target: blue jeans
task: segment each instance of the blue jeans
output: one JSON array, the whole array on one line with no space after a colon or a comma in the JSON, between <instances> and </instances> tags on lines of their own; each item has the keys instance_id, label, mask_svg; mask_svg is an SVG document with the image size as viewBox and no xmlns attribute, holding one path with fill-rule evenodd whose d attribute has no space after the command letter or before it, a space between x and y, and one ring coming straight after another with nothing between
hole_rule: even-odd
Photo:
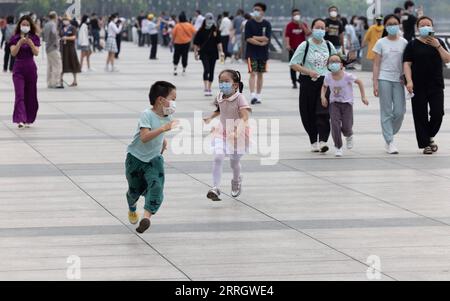
<instances>
[{"instance_id":1,"label":"blue jeans","mask_svg":"<svg viewBox=\"0 0 450 301\"><path fill-rule=\"evenodd\" d=\"M394 82L383 80L379 80L379 92L380 104L381 124L384 138L387 144L392 143L396 134L400 131L406 111L406 102L404 86L399 82Z\"/></svg>"}]
</instances>

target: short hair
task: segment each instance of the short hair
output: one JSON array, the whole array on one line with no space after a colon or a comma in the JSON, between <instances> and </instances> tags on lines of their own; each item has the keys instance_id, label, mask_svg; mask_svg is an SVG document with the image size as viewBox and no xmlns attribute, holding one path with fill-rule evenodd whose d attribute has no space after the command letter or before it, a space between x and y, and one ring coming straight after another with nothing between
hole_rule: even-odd
<instances>
[{"instance_id":1,"label":"short hair","mask_svg":"<svg viewBox=\"0 0 450 301\"><path fill-rule=\"evenodd\" d=\"M185 13L183 12L179 15L178 19L180 23L187 22L187 18Z\"/></svg>"},{"instance_id":2,"label":"short hair","mask_svg":"<svg viewBox=\"0 0 450 301\"><path fill-rule=\"evenodd\" d=\"M201 14L201 10L197 10L195 11L199 14Z\"/></svg>"},{"instance_id":3,"label":"short hair","mask_svg":"<svg viewBox=\"0 0 450 301\"><path fill-rule=\"evenodd\" d=\"M394 14L398 14L402 12L403 9L401 7L397 7L396 9L395 7Z\"/></svg>"},{"instance_id":4,"label":"short hair","mask_svg":"<svg viewBox=\"0 0 450 301\"><path fill-rule=\"evenodd\" d=\"M291 13L292 14L299 12L300 12L300 10L296 8L294 8Z\"/></svg>"},{"instance_id":5,"label":"short hair","mask_svg":"<svg viewBox=\"0 0 450 301\"><path fill-rule=\"evenodd\" d=\"M229 17L229 12L227 11L226 10L223 14L224 17Z\"/></svg>"},{"instance_id":6,"label":"short hair","mask_svg":"<svg viewBox=\"0 0 450 301\"><path fill-rule=\"evenodd\" d=\"M329 7L328 10L329 11L333 10L331 9L337 9L335 10L339 11L338 7L334 5L333 5Z\"/></svg>"},{"instance_id":7,"label":"short hair","mask_svg":"<svg viewBox=\"0 0 450 301\"><path fill-rule=\"evenodd\" d=\"M414 2L412 1L407 1L404 3L404 7L406 10L413 6L415 6Z\"/></svg>"},{"instance_id":8,"label":"short hair","mask_svg":"<svg viewBox=\"0 0 450 301\"><path fill-rule=\"evenodd\" d=\"M172 84L168 82L164 81L156 81L151 87L149 94L149 99L152 106L153 106L157 103L156 102L159 97L164 97L162 98L168 97L170 93L174 90L176 90L176 87Z\"/></svg>"},{"instance_id":9,"label":"short hair","mask_svg":"<svg viewBox=\"0 0 450 301\"><path fill-rule=\"evenodd\" d=\"M254 4L253 7L260 7L265 13L267 9L267 8L266 4L265 4L261 2L258 2Z\"/></svg>"},{"instance_id":10,"label":"short hair","mask_svg":"<svg viewBox=\"0 0 450 301\"><path fill-rule=\"evenodd\" d=\"M48 17L53 20L57 18L57 13L55 11L51 11L51 13L50 11Z\"/></svg>"},{"instance_id":11,"label":"short hair","mask_svg":"<svg viewBox=\"0 0 450 301\"><path fill-rule=\"evenodd\" d=\"M430 17L426 16L422 16L419 18L418 19L416 23L417 28L422 20L427 20L431 21L431 22L434 27L434 23L433 21Z\"/></svg>"},{"instance_id":12,"label":"short hair","mask_svg":"<svg viewBox=\"0 0 450 301\"><path fill-rule=\"evenodd\" d=\"M325 25L326 23L326 21L325 20L321 18L316 18L318 19L313 20L311 27L312 28L314 27L316 23L320 21L324 23Z\"/></svg>"},{"instance_id":13,"label":"short hair","mask_svg":"<svg viewBox=\"0 0 450 301\"><path fill-rule=\"evenodd\" d=\"M7 24L14 24L14 20L15 20L14 16L10 16L12 15L8 16L6 20L7 22Z\"/></svg>"}]
</instances>

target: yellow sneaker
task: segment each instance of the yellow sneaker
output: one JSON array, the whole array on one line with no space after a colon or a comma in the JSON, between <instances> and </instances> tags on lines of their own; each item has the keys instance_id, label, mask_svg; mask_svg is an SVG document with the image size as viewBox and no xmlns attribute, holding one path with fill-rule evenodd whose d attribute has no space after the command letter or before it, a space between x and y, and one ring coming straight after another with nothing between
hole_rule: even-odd
<instances>
[{"instance_id":1,"label":"yellow sneaker","mask_svg":"<svg viewBox=\"0 0 450 301\"><path fill-rule=\"evenodd\" d=\"M133 212L129 211L128 216L130 223L134 225L138 223L139 221L139 214L137 212Z\"/></svg>"}]
</instances>

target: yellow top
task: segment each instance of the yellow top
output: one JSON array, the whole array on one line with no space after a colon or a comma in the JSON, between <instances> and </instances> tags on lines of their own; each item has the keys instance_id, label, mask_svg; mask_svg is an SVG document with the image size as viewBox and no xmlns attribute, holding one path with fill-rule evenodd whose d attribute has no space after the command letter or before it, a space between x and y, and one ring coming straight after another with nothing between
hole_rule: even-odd
<instances>
[{"instance_id":1,"label":"yellow top","mask_svg":"<svg viewBox=\"0 0 450 301\"><path fill-rule=\"evenodd\" d=\"M377 26L379 25L372 25L367 32L364 38L364 44L368 43L368 46L367 59L372 60L376 59L375 58L375 53L373 52L373 48L378 40L381 39L384 30L384 26L383 25Z\"/></svg>"}]
</instances>

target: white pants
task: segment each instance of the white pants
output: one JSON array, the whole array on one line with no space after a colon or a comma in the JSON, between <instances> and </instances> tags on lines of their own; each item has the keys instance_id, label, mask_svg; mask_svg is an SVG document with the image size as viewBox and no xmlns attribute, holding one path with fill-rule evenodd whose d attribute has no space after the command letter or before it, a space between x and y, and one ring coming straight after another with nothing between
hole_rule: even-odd
<instances>
[{"instance_id":1,"label":"white pants","mask_svg":"<svg viewBox=\"0 0 450 301\"><path fill-rule=\"evenodd\" d=\"M62 65L62 60L61 55L59 50L55 50L47 54L47 64L48 62L47 71L47 84L49 88L53 88L61 85Z\"/></svg>"}]
</instances>

